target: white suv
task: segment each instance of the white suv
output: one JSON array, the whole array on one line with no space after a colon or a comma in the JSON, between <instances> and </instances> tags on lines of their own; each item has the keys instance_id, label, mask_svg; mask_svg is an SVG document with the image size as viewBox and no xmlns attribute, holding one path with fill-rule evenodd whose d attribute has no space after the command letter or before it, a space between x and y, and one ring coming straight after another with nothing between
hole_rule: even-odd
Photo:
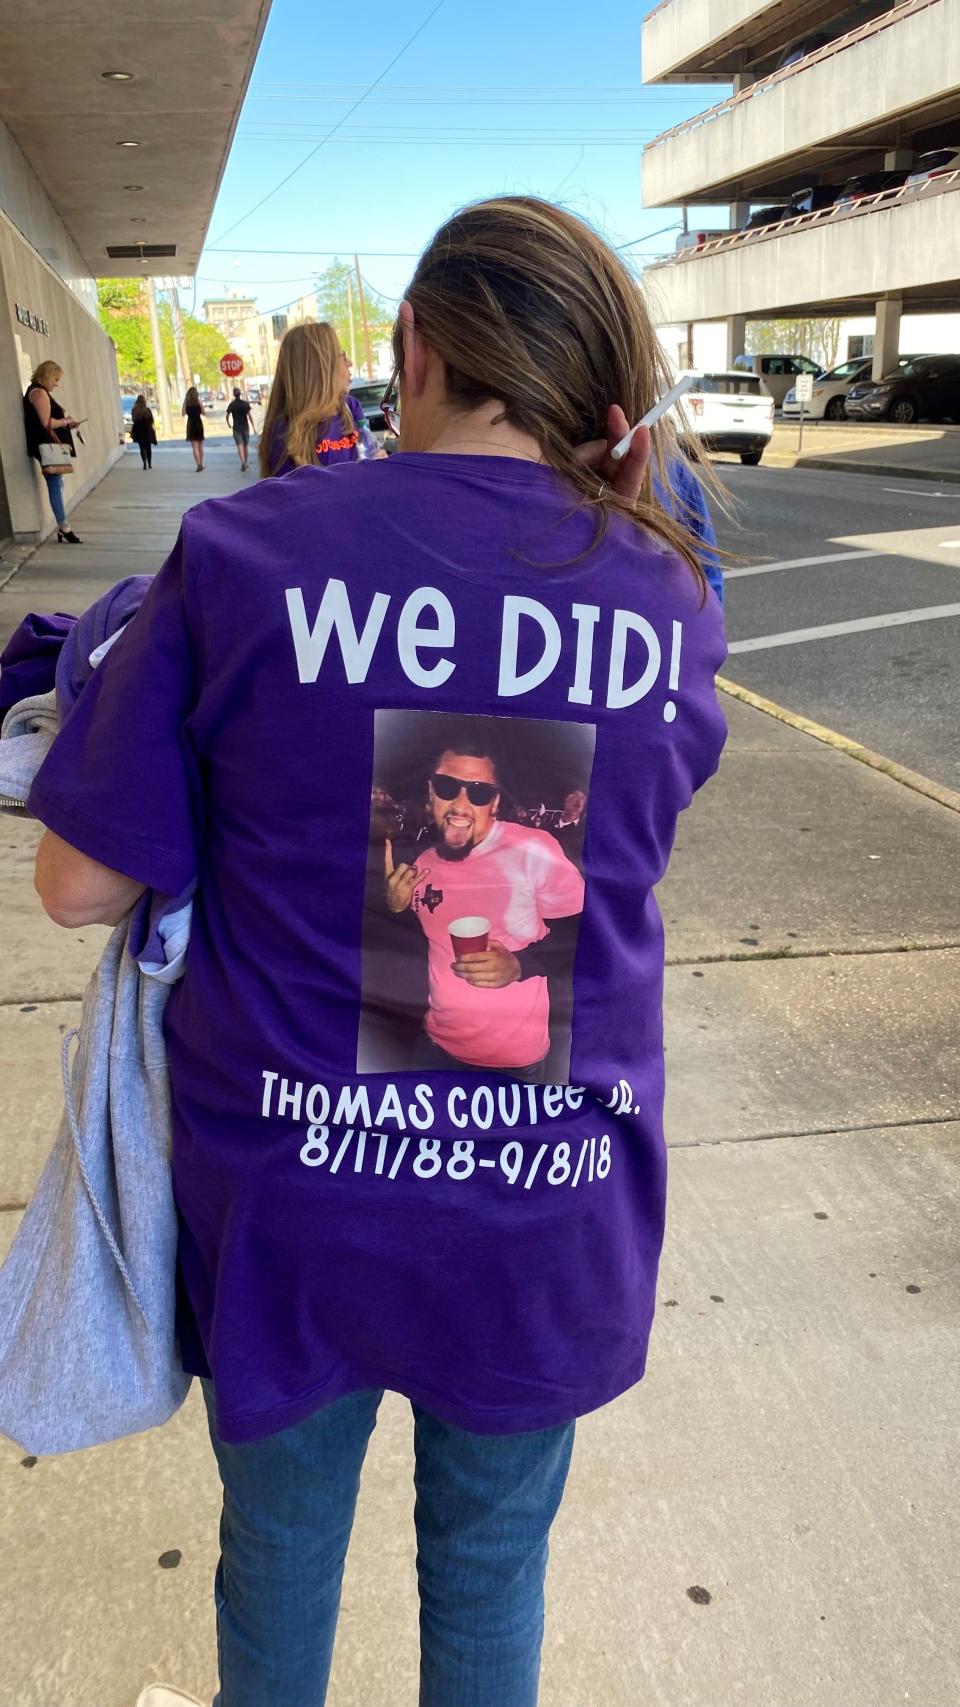
<instances>
[{"instance_id":1,"label":"white suv","mask_svg":"<svg viewBox=\"0 0 960 1707\"><path fill-rule=\"evenodd\" d=\"M692 387L675 407L677 428L681 438L692 439L701 451L728 451L739 455L743 464L757 466L773 433L774 401L758 375L741 371L694 373Z\"/></svg>"}]
</instances>

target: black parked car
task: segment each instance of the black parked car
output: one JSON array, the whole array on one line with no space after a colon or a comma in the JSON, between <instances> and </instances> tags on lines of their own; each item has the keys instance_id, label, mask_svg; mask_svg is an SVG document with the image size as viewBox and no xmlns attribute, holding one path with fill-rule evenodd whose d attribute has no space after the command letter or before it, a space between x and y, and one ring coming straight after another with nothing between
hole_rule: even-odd
<instances>
[{"instance_id":1,"label":"black parked car","mask_svg":"<svg viewBox=\"0 0 960 1707\"><path fill-rule=\"evenodd\" d=\"M794 193L791 199L790 210L791 214L797 216L804 214L821 211L832 206L840 191L840 185L825 184L812 186Z\"/></svg>"},{"instance_id":2,"label":"black parked car","mask_svg":"<svg viewBox=\"0 0 960 1707\"><path fill-rule=\"evenodd\" d=\"M746 225L743 229L748 230L755 229L778 223L791 217L792 211L788 205L775 205L756 210L749 218Z\"/></svg>"},{"instance_id":3,"label":"black parked car","mask_svg":"<svg viewBox=\"0 0 960 1707\"><path fill-rule=\"evenodd\" d=\"M854 177L848 180L836 198L836 205L848 205L870 196L901 187L907 180L910 173L906 170L880 170Z\"/></svg>"},{"instance_id":4,"label":"black parked car","mask_svg":"<svg viewBox=\"0 0 960 1707\"><path fill-rule=\"evenodd\" d=\"M888 420L905 425L926 418L937 420L947 417L960 423L960 355L923 355L901 358L897 370L879 380L866 380L855 385L848 392L845 405L847 418L857 420Z\"/></svg>"}]
</instances>

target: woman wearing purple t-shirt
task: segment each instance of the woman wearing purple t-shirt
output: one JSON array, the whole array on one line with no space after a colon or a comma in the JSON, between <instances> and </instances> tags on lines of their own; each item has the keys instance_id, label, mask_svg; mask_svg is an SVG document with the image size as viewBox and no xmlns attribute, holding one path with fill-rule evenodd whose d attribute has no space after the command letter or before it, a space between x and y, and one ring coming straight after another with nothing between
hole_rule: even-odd
<instances>
[{"instance_id":1,"label":"woman wearing purple t-shirt","mask_svg":"<svg viewBox=\"0 0 960 1707\"><path fill-rule=\"evenodd\" d=\"M402 403L400 455L336 469L317 467L315 428L343 391L342 372L307 410L283 407L290 475L193 508L141 609L96 671L38 777L29 807L46 825L35 881L48 912L65 926L120 920L146 887L171 897L197 885L185 975L166 1006L184 1366L201 1377L225 1496L217 1590L222 1707L321 1707L326 1698L345 1556L366 1447L385 1388L414 1406L422 1707L533 1707L537 1700L548 1533L563 1493L577 1418L626 1392L643 1376L664 1222L662 927L656 901L680 814L717 766L725 732L714 681L725 652L721 606L706 587L697 540L657 497L679 452L668 420L638 432L622 462L610 449L671 384L636 281L594 231L565 211L528 197L507 197L469 207L449 220L422 256L399 314L385 414ZM572 789L590 797L589 819L575 865L549 832ZM191 1699L159 1689L143 1698L156 1707ZM319 328L289 334L314 350Z\"/></svg>"},{"instance_id":2,"label":"woman wearing purple t-shirt","mask_svg":"<svg viewBox=\"0 0 960 1707\"><path fill-rule=\"evenodd\" d=\"M350 394L350 367L334 328L327 322L306 322L290 328L283 337L260 440L259 455L262 477L286 474L295 467L359 461L361 443L368 459L385 457L369 431L359 401Z\"/></svg>"}]
</instances>

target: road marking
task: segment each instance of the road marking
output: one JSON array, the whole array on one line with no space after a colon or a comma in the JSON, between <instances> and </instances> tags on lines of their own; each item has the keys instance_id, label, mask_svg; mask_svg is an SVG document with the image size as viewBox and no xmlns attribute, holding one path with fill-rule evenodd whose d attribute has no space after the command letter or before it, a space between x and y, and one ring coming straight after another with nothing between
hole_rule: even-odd
<instances>
[{"instance_id":1,"label":"road marking","mask_svg":"<svg viewBox=\"0 0 960 1707\"><path fill-rule=\"evenodd\" d=\"M839 751L846 756L886 775L895 781L955 812L960 814L960 794L886 757L868 749L826 726L793 712L723 677L717 677L717 686L722 692Z\"/></svg>"},{"instance_id":2,"label":"road marking","mask_svg":"<svg viewBox=\"0 0 960 1707\"><path fill-rule=\"evenodd\" d=\"M762 650L805 642L889 627L945 618L960 616L960 602L935 607L888 613L883 615L806 628L731 642L728 649L731 654Z\"/></svg>"},{"instance_id":3,"label":"road marking","mask_svg":"<svg viewBox=\"0 0 960 1707\"><path fill-rule=\"evenodd\" d=\"M725 579L762 574L849 560L871 559L891 554L883 550L853 550L790 560L774 561L754 566L750 565L725 571Z\"/></svg>"},{"instance_id":4,"label":"road marking","mask_svg":"<svg viewBox=\"0 0 960 1707\"><path fill-rule=\"evenodd\" d=\"M927 489L913 489L885 487L884 491L915 497L928 497L941 498L950 495L947 492L940 490L931 491Z\"/></svg>"},{"instance_id":5,"label":"road marking","mask_svg":"<svg viewBox=\"0 0 960 1707\"><path fill-rule=\"evenodd\" d=\"M960 540L948 540L939 542L942 549L943 548L960 548Z\"/></svg>"}]
</instances>

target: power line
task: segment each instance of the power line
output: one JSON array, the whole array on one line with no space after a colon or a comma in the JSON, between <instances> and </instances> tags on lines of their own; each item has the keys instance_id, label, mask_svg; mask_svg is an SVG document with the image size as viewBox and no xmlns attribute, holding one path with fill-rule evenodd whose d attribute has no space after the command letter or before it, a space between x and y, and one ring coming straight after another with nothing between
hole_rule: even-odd
<instances>
[{"instance_id":1,"label":"power line","mask_svg":"<svg viewBox=\"0 0 960 1707\"><path fill-rule=\"evenodd\" d=\"M533 148L568 148L581 140L577 136L539 141L533 138L492 137L488 135L472 137L461 134L448 135L437 133L421 136L382 133L377 135L337 138L341 143L357 147L370 146L378 147L455 145L473 149L482 147L495 148L516 148L521 145ZM587 142L587 148L624 148L638 150L644 147L646 139L639 138L632 140ZM240 140L255 142L260 146L267 142L280 142L292 139L275 137L256 137L248 135ZM261 206L262 201L243 218L247 218ZM235 225L220 235L229 235ZM315 154L324 143L311 152ZM325 138L325 142L333 139Z\"/></svg>"},{"instance_id":2,"label":"power line","mask_svg":"<svg viewBox=\"0 0 960 1707\"><path fill-rule=\"evenodd\" d=\"M277 255L305 257L331 257L340 258L346 253L359 253L362 258L415 258L420 251L399 252L395 251L355 251L346 244L338 249L325 250L319 249L245 248L227 245L220 247L212 245L204 248L204 254L218 253L264 255Z\"/></svg>"},{"instance_id":3,"label":"power line","mask_svg":"<svg viewBox=\"0 0 960 1707\"><path fill-rule=\"evenodd\" d=\"M342 125L383 80L423 32L445 3L445 0L436 0L436 4L386 67L361 94L341 119L334 124L324 138L270 191L229 228L218 235L217 242L236 229L270 200L317 154Z\"/></svg>"}]
</instances>

